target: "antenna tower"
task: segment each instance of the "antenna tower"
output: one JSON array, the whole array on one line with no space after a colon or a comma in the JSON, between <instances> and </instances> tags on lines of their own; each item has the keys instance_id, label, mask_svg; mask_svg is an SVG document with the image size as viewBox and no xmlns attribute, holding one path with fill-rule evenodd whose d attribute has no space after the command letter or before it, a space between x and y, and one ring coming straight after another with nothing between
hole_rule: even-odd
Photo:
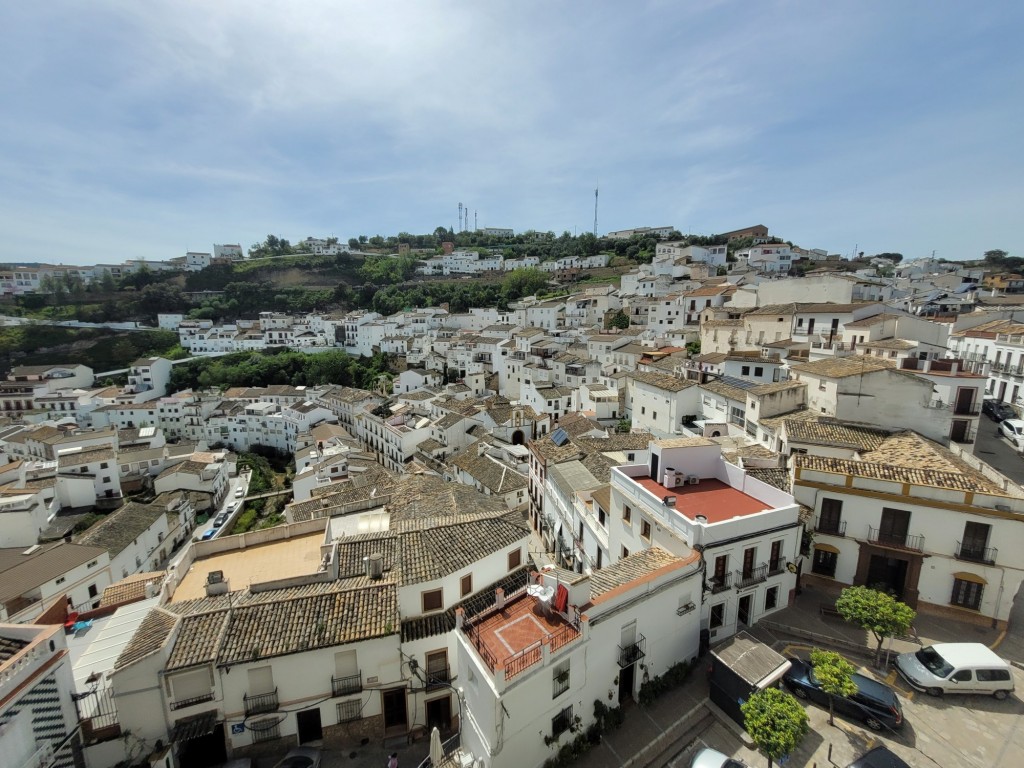
<instances>
[{"instance_id":1,"label":"antenna tower","mask_svg":"<svg viewBox=\"0 0 1024 768\"><path fill-rule=\"evenodd\" d=\"M475 209L474 212L474 231L478 230L478 213Z\"/></svg>"},{"instance_id":2,"label":"antenna tower","mask_svg":"<svg viewBox=\"0 0 1024 768\"><path fill-rule=\"evenodd\" d=\"M463 205L460 201L458 205L459 211L459 232L463 231Z\"/></svg>"},{"instance_id":3,"label":"antenna tower","mask_svg":"<svg viewBox=\"0 0 1024 768\"><path fill-rule=\"evenodd\" d=\"M595 186L595 202L594 225L594 229L593 233L595 237L597 237L598 231L598 202L599 188Z\"/></svg>"}]
</instances>

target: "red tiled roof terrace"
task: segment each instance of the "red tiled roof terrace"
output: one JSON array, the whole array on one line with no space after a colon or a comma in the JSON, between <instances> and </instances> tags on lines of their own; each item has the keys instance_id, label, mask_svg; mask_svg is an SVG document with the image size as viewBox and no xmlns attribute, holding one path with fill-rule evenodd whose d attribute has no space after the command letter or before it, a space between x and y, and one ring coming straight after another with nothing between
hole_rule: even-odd
<instances>
[{"instance_id":1,"label":"red tiled roof terrace","mask_svg":"<svg viewBox=\"0 0 1024 768\"><path fill-rule=\"evenodd\" d=\"M716 479L701 479L698 485L687 484L670 489L646 476L632 478L636 483L660 499L669 495L676 496L675 511L693 522L698 515L706 516L708 523L717 523L741 516L758 513L770 508L767 504Z\"/></svg>"}]
</instances>

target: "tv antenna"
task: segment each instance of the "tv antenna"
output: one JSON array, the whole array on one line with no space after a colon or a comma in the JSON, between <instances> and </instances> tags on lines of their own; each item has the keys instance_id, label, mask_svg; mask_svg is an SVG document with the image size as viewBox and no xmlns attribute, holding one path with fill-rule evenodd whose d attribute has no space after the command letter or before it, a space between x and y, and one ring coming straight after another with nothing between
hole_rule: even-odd
<instances>
[{"instance_id":1,"label":"tv antenna","mask_svg":"<svg viewBox=\"0 0 1024 768\"><path fill-rule=\"evenodd\" d=\"M594 220L594 224L593 233L595 237L597 237L598 231L598 204L599 188L597 185L595 188L595 197Z\"/></svg>"}]
</instances>

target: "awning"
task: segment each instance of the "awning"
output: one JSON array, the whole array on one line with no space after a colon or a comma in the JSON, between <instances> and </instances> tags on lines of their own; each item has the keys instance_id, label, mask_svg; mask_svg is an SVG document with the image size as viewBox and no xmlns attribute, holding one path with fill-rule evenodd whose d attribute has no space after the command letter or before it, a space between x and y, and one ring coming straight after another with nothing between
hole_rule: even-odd
<instances>
[{"instance_id":1,"label":"awning","mask_svg":"<svg viewBox=\"0 0 1024 768\"><path fill-rule=\"evenodd\" d=\"M985 585L987 585L986 579L976 574L969 572L954 572L953 575L954 579Z\"/></svg>"},{"instance_id":2,"label":"awning","mask_svg":"<svg viewBox=\"0 0 1024 768\"><path fill-rule=\"evenodd\" d=\"M216 710L211 711L176 721L171 736L171 742L181 742L196 739L208 735L214 731L218 722L218 714Z\"/></svg>"},{"instance_id":3,"label":"awning","mask_svg":"<svg viewBox=\"0 0 1024 768\"><path fill-rule=\"evenodd\" d=\"M814 543L815 550L819 550L835 554L840 554L840 550L834 546L827 544Z\"/></svg>"}]
</instances>

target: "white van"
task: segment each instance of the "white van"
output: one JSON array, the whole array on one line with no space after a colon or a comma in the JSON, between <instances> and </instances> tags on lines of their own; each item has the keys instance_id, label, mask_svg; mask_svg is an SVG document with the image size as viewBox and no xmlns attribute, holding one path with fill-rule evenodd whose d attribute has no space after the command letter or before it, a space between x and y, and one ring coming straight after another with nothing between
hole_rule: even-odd
<instances>
[{"instance_id":1,"label":"white van","mask_svg":"<svg viewBox=\"0 0 1024 768\"><path fill-rule=\"evenodd\" d=\"M1009 664L984 645L979 643L944 643L925 647L916 652L902 654L897 657L896 666L901 676L913 687L934 696L950 693L991 694L997 699L1004 699L1015 690L1012 670Z\"/></svg>"}]
</instances>

